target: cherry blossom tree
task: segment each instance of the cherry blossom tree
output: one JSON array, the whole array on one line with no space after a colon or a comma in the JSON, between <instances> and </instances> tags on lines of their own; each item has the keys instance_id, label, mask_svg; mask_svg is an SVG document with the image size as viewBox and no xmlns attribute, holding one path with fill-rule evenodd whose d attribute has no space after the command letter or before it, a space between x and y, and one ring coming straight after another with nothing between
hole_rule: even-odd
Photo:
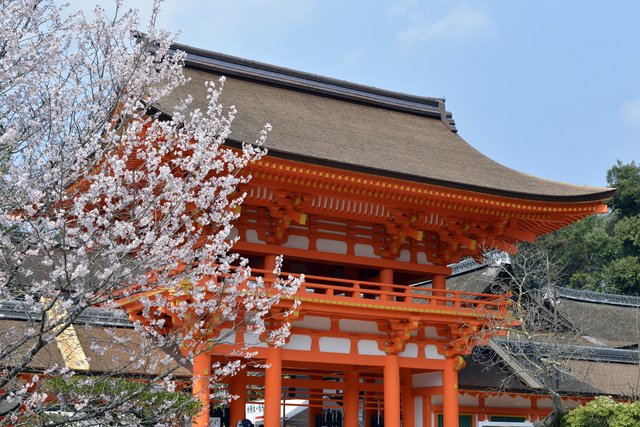
<instances>
[{"instance_id":1,"label":"cherry blossom tree","mask_svg":"<svg viewBox=\"0 0 640 427\"><path fill-rule=\"evenodd\" d=\"M236 150L224 146L235 114L234 107L224 108L217 102L225 80L207 83L208 109L190 111L190 99L183 100L170 117L160 116L152 106L186 81L182 71L184 55L171 49L172 35L155 27L158 2L143 33L136 11L122 11L119 3L114 17L97 6L92 17L66 11L49 0L0 0L0 304L16 303L28 313L25 321L8 323L0 329L0 378L2 423L68 424L100 420L104 423L139 424L140 419L122 417L141 401L136 398L152 390L174 391L177 370L189 366L191 357L216 343L216 330L242 328L279 344L288 333L286 320L274 328L266 328L271 309L285 295L295 292L299 279L288 280L252 278L248 262L232 252L232 224L243 198L236 187L250 179L243 167L262 157L269 126L253 141ZM141 303L140 318L134 322L137 334L123 334L119 329L77 324L95 306L116 310L123 300ZM91 351L109 361L98 373L77 349L66 348L78 342L78 328L91 337ZM66 361L34 374L33 363L50 345L57 345ZM142 386L120 387L109 380L143 372ZM177 400L154 402L154 413L168 420ZM43 386L45 377L64 382L64 390ZM218 374L233 374L239 363L218 367Z\"/></svg>"}]
</instances>

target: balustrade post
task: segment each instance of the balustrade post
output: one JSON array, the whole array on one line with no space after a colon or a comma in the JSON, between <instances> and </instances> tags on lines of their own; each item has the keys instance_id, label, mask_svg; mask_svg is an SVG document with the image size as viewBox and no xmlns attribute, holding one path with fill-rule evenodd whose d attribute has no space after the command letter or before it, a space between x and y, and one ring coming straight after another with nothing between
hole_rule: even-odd
<instances>
[{"instance_id":1,"label":"balustrade post","mask_svg":"<svg viewBox=\"0 0 640 427\"><path fill-rule=\"evenodd\" d=\"M444 275L435 275L432 279L432 295L442 298L446 297L446 283ZM436 305L446 305L446 300L436 300Z\"/></svg>"},{"instance_id":2,"label":"balustrade post","mask_svg":"<svg viewBox=\"0 0 640 427\"><path fill-rule=\"evenodd\" d=\"M380 283L385 284L392 285L394 280L393 275L393 269L382 269L380 272ZM380 300L393 300L393 296L388 295L383 293L380 297ZM386 286L381 286L381 291L385 292L389 292L393 290L392 286L384 287Z\"/></svg>"}]
</instances>

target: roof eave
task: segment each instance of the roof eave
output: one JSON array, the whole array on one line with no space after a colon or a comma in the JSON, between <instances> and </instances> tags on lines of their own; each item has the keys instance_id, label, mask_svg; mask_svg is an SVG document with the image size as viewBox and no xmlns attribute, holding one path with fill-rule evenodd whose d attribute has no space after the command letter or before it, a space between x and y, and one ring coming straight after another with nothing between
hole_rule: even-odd
<instances>
[{"instance_id":1,"label":"roof eave","mask_svg":"<svg viewBox=\"0 0 640 427\"><path fill-rule=\"evenodd\" d=\"M584 203L591 202L604 204L614 193L616 189L609 189L599 192L571 195L551 195L517 192L450 181L423 177L380 169L317 158L275 150L270 148L268 152L269 156L311 164L369 174L426 184L483 194L530 201L560 203ZM240 142L227 140L231 146L239 146Z\"/></svg>"}]
</instances>

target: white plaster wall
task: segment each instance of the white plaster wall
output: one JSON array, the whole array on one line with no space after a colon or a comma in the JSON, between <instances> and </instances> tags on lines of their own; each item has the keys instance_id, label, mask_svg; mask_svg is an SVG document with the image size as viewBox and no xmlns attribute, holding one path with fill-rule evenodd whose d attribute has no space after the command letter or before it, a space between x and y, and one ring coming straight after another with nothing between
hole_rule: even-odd
<instances>
[{"instance_id":1,"label":"white plaster wall","mask_svg":"<svg viewBox=\"0 0 640 427\"><path fill-rule=\"evenodd\" d=\"M358 344L358 353L362 355L378 355L382 356L386 354L378 348L378 343L374 340L359 340L357 344Z\"/></svg>"},{"instance_id":2,"label":"white plaster wall","mask_svg":"<svg viewBox=\"0 0 640 427\"><path fill-rule=\"evenodd\" d=\"M553 408L553 404L551 399L549 398L541 398L543 399L539 399L537 403L538 408L546 408L551 409Z\"/></svg>"},{"instance_id":3,"label":"white plaster wall","mask_svg":"<svg viewBox=\"0 0 640 427\"><path fill-rule=\"evenodd\" d=\"M551 409L553 408L553 404L551 398L540 398L537 402L537 404L538 408L543 409ZM563 399L564 404L568 408L573 408L579 406L579 402L573 399Z\"/></svg>"},{"instance_id":4,"label":"white plaster wall","mask_svg":"<svg viewBox=\"0 0 640 427\"><path fill-rule=\"evenodd\" d=\"M238 228L236 227L232 227L226 239L234 239L238 236L239 232Z\"/></svg>"},{"instance_id":5,"label":"white plaster wall","mask_svg":"<svg viewBox=\"0 0 640 427\"><path fill-rule=\"evenodd\" d=\"M412 343L408 343L405 347L405 350L398 355L401 357L412 358L416 358L418 354L418 348L417 344Z\"/></svg>"},{"instance_id":6,"label":"white plaster wall","mask_svg":"<svg viewBox=\"0 0 640 427\"><path fill-rule=\"evenodd\" d=\"M309 240L307 236L290 235L287 240L287 241L282 244L283 247L303 249L309 249Z\"/></svg>"},{"instance_id":7,"label":"white plaster wall","mask_svg":"<svg viewBox=\"0 0 640 427\"><path fill-rule=\"evenodd\" d=\"M359 243L358 243L354 245L354 254L357 256L368 257L373 258L377 258L377 257L374 252L373 246Z\"/></svg>"},{"instance_id":8,"label":"white plaster wall","mask_svg":"<svg viewBox=\"0 0 640 427\"><path fill-rule=\"evenodd\" d=\"M289 340L284 346L285 349L301 350L308 351L311 349L312 339L309 335L291 334Z\"/></svg>"},{"instance_id":9,"label":"white plaster wall","mask_svg":"<svg viewBox=\"0 0 640 427\"><path fill-rule=\"evenodd\" d=\"M418 252L417 255L417 260L418 264L426 264L430 265L432 263L428 261L425 253L423 252Z\"/></svg>"},{"instance_id":10,"label":"white plaster wall","mask_svg":"<svg viewBox=\"0 0 640 427\"><path fill-rule=\"evenodd\" d=\"M479 405L479 401L478 397L465 394L459 394L459 406L477 406Z\"/></svg>"},{"instance_id":11,"label":"white plaster wall","mask_svg":"<svg viewBox=\"0 0 640 427\"><path fill-rule=\"evenodd\" d=\"M350 351L350 340L346 338L326 337L320 337L319 342L320 352L328 352L348 354Z\"/></svg>"},{"instance_id":12,"label":"white plaster wall","mask_svg":"<svg viewBox=\"0 0 640 427\"><path fill-rule=\"evenodd\" d=\"M220 344L235 344L236 337L236 333L231 329L227 328L222 328L224 329L221 329L217 339L218 339Z\"/></svg>"},{"instance_id":13,"label":"white plaster wall","mask_svg":"<svg viewBox=\"0 0 640 427\"><path fill-rule=\"evenodd\" d=\"M423 399L421 396L417 396L415 397L414 398L414 423L415 427L423 427Z\"/></svg>"},{"instance_id":14,"label":"white plaster wall","mask_svg":"<svg viewBox=\"0 0 640 427\"><path fill-rule=\"evenodd\" d=\"M325 239L316 239L316 247L318 251L333 253L342 254L347 254L347 242Z\"/></svg>"},{"instance_id":15,"label":"white plaster wall","mask_svg":"<svg viewBox=\"0 0 640 427\"><path fill-rule=\"evenodd\" d=\"M442 377L441 372L430 372L428 373L424 373L416 374L412 375L412 384L414 388L419 387L427 387L442 386Z\"/></svg>"},{"instance_id":16,"label":"white plaster wall","mask_svg":"<svg viewBox=\"0 0 640 427\"><path fill-rule=\"evenodd\" d=\"M501 395L499 396L490 396L485 399L485 405L488 409L489 407L500 408L509 407L522 408L530 408L530 400L523 397L517 396L511 397L507 395Z\"/></svg>"},{"instance_id":17,"label":"white plaster wall","mask_svg":"<svg viewBox=\"0 0 640 427\"><path fill-rule=\"evenodd\" d=\"M293 321L292 324L292 328L295 332L295 328L305 328L326 331L331 329L331 319L327 317L311 316L304 316L302 319Z\"/></svg>"},{"instance_id":18,"label":"white plaster wall","mask_svg":"<svg viewBox=\"0 0 640 427\"><path fill-rule=\"evenodd\" d=\"M443 399L442 395L433 395L432 398L432 405L442 405Z\"/></svg>"},{"instance_id":19,"label":"white plaster wall","mask_svg":"<svg viewBox=\"0 0 640 427\"><path fill-rule=\"evenodd\" d=\"M339 327L340 331L347 332L359 333L378 334L383 334L378 330L376 322L370 321L366 321L347 319L340 319L339 322Z\"/></svg>"},{"instance_id":20,"label":"white plaster wall","mask_svg":"<svg viewBox=\"0 0 640 427\"><path fill-rule=\"evenodd\" d=\"M253 230L247 230L245 234L246 234L246 238L247 242L254 243L265 243L264 241L258 238L258 236L257 231Z\"/></svg>"},{"instance_id":21,"label":"white plaster wall","mask_svg":"<svg viewBox=\"0 0 640 427\"><path fill-rule=\"evenodd\" d=\"M402 250L396 260L400 261L409 262L411 257L411 254L409 250Z\"/></svg>"},{"instance_id":22,"label":"white plaster wall","mask_svg":"<svg viewBox=\"0 0 640 427\"><path fill-rule=\"evenodd\" d=\"M260 339L258 335L253 332L249 331L251 332L245 332L243 336L245 344L254 347L267 347L269 346L265 343L260 341Z\"/></svg>"},{"instance_id":23,"label":"white plaster wall","mask_svg":"<svg viewBox=\"0 0 640 427\"><path fill-rule=\"evenodd\" d=\"M430 359L440 360L444 360L446 358L438 352L436 345L429 344L425 346L425 358Z\"/></svg>"}]
</instances>

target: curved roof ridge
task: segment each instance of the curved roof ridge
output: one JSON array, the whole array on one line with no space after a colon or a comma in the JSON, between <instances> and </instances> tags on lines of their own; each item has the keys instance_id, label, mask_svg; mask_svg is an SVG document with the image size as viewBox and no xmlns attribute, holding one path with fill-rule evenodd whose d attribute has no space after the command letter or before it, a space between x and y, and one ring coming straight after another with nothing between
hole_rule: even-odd
<instances>
[{"instance_id":1,"label":"curved roof ridge","mask_svg":"<svg viewBox=\"0 0 640 427\"><path fill-rule=\"evenodd\" d=\"M370 105L402 111L441 119L453 132L457 132L451 112L445 111L445 98L438 98L414 95L351 82L264 63L181 44L173 44L172 49L186 53L185 64L188 66L221 73L227 76L233 76L258 80L277 85L364 103Z\"/></svg>"},{"instance_id":2,"label":"curved roof ridge","mask_svg":"<svg viewBox=\"0 0 640 427\"><path fill-rule=\"evenodd\" d=\"M588 290L576 289L564 287L556 287L556 295L561 298L598 303L604 304L636 307L640 307L640 297L636 296L625 295L597 292Z\"/></svg>"}]
</instances>

